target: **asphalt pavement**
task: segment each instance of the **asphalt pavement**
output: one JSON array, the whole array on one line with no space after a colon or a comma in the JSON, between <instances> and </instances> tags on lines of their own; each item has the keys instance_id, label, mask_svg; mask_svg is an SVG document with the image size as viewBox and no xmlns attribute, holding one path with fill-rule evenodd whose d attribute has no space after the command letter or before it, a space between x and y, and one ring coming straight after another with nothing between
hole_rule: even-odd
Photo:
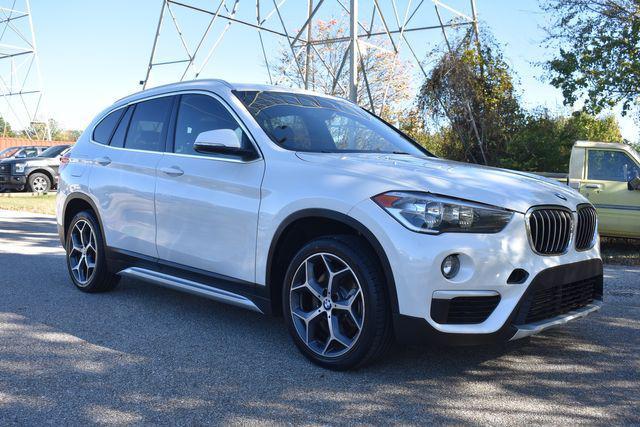
<instances>
[{"instance_id":1,"label":"asphalt pavement","mask_svg":"<svg viewBox=\"0 0 640 427\"><path fill-rule=\"evenodd\" d=\"M383 361L356 372L336 373L313 366L297 352L280 320L132 280L123 280L115 291L104 294L84 294L73 287L68 278L52 217L0 211L0 425L175 424L281 423L302 424L417 424L436 423L459 424L640 424L640 268L611 266L605 269L605 307L597 314L521 341L492 346L457 348L429 347L395 348Z\"/></svg>"}]
</instances>

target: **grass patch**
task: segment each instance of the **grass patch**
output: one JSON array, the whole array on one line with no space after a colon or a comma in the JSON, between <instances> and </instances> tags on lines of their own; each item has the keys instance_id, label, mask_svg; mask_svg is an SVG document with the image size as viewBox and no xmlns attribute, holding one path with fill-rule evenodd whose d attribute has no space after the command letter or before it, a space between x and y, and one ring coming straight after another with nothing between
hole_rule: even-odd
<instances>
[{"instance_id":1,"label":"grass patch","mask_svg":"<svg viewBox=\"0 0 640 427\"><path fill-rule=\"evenodd\" d=\"M0 209L55 215L55 202L56 194L52 193L44 195L37 195L30 193L8 193L4 194L0 194Z\"/></svg>"},{"instance_id":2,"label":"grass patch","mask_svg":"<svg viewBox=\"0 0 640 427\"><path fill-rule=\"evenodd\" d=\"M640 239L611 238L607 237L601 237L601 246L602 258L605 264L614 264L632 266L636 266L640 265Z\"/></svg>"}]
</instances>

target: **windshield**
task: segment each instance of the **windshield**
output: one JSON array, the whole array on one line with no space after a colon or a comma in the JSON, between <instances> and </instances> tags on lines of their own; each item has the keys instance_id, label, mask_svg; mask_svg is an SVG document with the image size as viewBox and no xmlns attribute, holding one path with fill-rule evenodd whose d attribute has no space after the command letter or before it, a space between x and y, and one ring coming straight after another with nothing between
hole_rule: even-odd
<instances>
[{"instance_id":1,"label":"windshield","mask_svg":"<svg viewBox=\"0 0 640 427\"><path fill-rule=\"evenodd\" d=\"M410 154L422 157L429 155L427 151L420 148L401 133L373 115L349 102L304 94L265 91L234 91L235 95L239 98L262 128L275 143L288 150L308 152L356 152Z\"/></svg>"},{"instance_id":2,"label":"windshield","mask_svg":"<svg viewBox=\"0 0 640 427\"><path fill-rule=\"evenodd\" d=\"M19 148L15 147L10 147L0 151L0 158L6 158L11 156L17 152Z\"/></svg>"},{"instance_id":3,"label":"windshield","mask_svg":"<svg viewBox=\"0 0 640 427\"><path fill-rule=\"evenodd\" d=\"M63 145L59 146L54 146L50 147L41 153L38 157L44 157L51 158L55 157L59 155L66 149L70 146L67 145Z\"/></svg>"}]
</instances>

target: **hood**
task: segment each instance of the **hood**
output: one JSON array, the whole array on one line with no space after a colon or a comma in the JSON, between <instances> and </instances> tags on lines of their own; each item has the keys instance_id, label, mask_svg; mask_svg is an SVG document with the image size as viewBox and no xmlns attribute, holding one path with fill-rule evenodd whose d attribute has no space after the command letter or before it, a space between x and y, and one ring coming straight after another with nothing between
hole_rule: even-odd
<instances>
[{"instance_id":1,"label":"hood","mask_svg":"<svg viewBox=\"0 0 640 427\"><path fill-rule=\"evenodd\" d=\"M571 188L556 181L532 174L435 158L422 158L406 155L401 155L366 153L297 153L298 157L307 162L320 163L325 166L341 169L348 173L365 177L369 180L376 180L386 184L387 190L423 191L492 205L523 213L533 206L540 205L554 205L563 206L575 211L576 205L589 202L584 197Z\"/></svg>"}]
</instances>

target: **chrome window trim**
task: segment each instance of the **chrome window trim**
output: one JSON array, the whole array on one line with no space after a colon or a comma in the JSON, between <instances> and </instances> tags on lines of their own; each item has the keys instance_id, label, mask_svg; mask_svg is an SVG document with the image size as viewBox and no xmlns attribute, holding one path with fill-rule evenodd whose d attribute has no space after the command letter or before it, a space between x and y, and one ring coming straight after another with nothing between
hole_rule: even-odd
<instances>
[{"instance_id":1,"label":"chrome window trim","mask_svg":"<svg viewBox=\"0 0 640 427\"><path fill-rule=\"evenodd\" d=\"M532 251L537 255L546 257L561 256L567 254L571 247L575 246L574 240L574 236L576 229L575 225L577 221L577 213L574 211L564 206L558 205L538 205L530 208L525 214L525 223L527 238ZM530 216L537 210L553 209L562 210L569 213L571 217L571 219L568 242L564 251L560 253L547 254L538 252L535 247L530 227Z\"/></svg>"},{"instance_id":2,"label":"chrome window trim","mask_svg":"<svg viewBox=\"0 0 640 427\"><path fill-rule=\"evenodd\" d=\"M208 159L214 161L222 161L232 163L241 163L248 164L264 160L264 158L261 151L253 136L248 130L246 126L239 116L228 104L221 96L211 91L190 89L192 90L183 90L163 93L137 99L121 105L108 111L99 118L91 129L91 133L89 137L89 142L106 148L117 150L122 150L130 152L151 153L183 157L203 159ZM251 160L244 160L236 158L232 158L215 156L203 156L191 154L183 154L166 151L166 143L164 151L153 151L127 148L125 147L114 147L110 145L100 143L92 139L95 127L99 125L106 116L120 109L146 101L163 97L186 95L186 94L198 94L212 97L218 101L232 116L238 123L254 148L258 157Z\"/></svg>"},{"instance_id":3,"label":"chrome window trim","mask_svg":"<svg viewBox=\"0 0 640 427\"><path fill-rule=\"evenodd\" d=\"M595 245L597 241L598 231L598 225L599 221L597 213L596 207L589 203L584 203L578 205L576 209L576 233L577 231L577 221L579 220L578 213L581 209L584 209L590 207L596 211L594 232L589 247L582 249L577 249L577 235L576 240L574 244L575 250L578 252L583 252L591 250Z\"/></svg>"}]
</instances>

